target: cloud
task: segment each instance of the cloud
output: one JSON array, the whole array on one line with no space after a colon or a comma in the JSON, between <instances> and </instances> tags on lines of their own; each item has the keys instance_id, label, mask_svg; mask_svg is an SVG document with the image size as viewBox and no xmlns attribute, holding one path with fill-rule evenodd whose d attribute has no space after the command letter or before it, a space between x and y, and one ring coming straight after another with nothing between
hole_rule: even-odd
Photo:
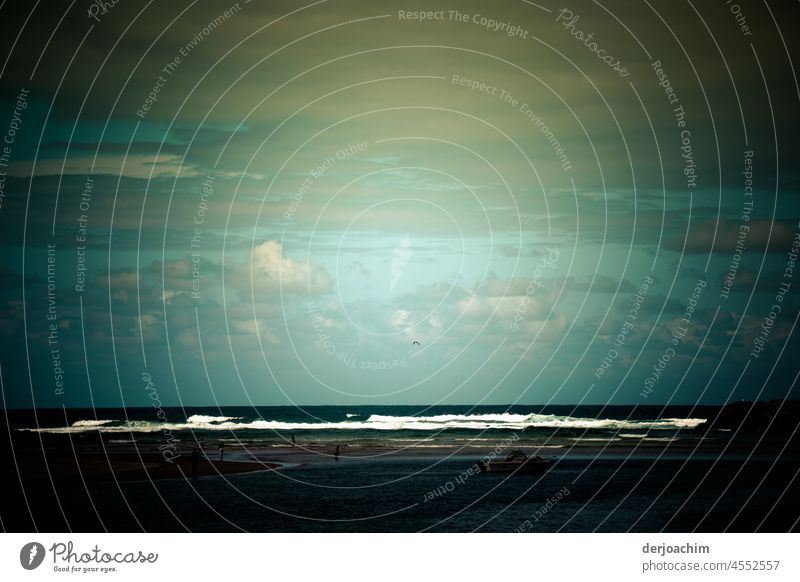
<instances>
[{"instance_id":1,"label":"cloud","mask_svg":"<svg viewBox=\"0 0 800 582\"><path fill-rule=\"evenodd\" d=\"M348 272L364 277L368 277L371 275L371 271L360 261L351 261L347 266Z\"/></svg>"},{"instance_id":2,"label":"cloud","mask_svg":"<svg viewBox=\"0 0 800 582\"><path fill-rule=\"evenodd\" d=\"M194 166L183 163L181 157L176 155L143 155L82 157L72 157L65 159L44 159L36 160L35 170L33 160L24 160L9 165L9 174L16 176L38 176L75 174L82 175L110 175L146 179L164 177L196 177L201 175Z\"/></svg>"},{"instance_id":3,"label":"cloud","mask_svg":"<svg viewBox=\"0 0 800 582\"><path fill-rule=\"evenodd\" d=\"M646 317L656 316L660 314L681 313L685 312L685 306L679 299L672 297L668 297L662 294L656 293L649 293L640 304L639 309L639 317ZM628 301L617 301L615 304L615 309L618 313L627 315L631 308L631 303L629 299Z\"/></svg>"},{"instance_id":4,"label":"cloud","mask_svg":"<svg viewBox=\"0 0 800 582\"><path fill-rule=\"evenodd\" d=\"M624 278L620 281L608 276L598 274L594 278L593 282L589 280L580 282L574 281L571 277L568 286L571 289L581 291L590 291L601 293L632 293L637 290L636 286L630 281Z\"/></svg>"},{"instance_id":5,"label":"cloud","mask_svg":"<svg viewBox=\"0 0 800 582\"><path fill-rule=\"evenodd\" d=\"M737 293L749 293L753 291L759 291L776 292L780 284L786 281L784 277L785 273L783 269L774 270L766 272L762 272L759 277L753 270L741 266L735 273L729 286L731 292ZM722 286L726 283L731 272L726 270L718 273L718 280Z\"/></svg>"},{"instance_id":6,"label":"cloud","mask_svg":"<svg viewBox=\"0 0 800 582\"><path fill-rule=\"evenodd\" d=\"M239 320L235 320L231 321L231 328L233 332L246 335L258 335L270 343L277 343L277 337L270 331L268 331L266 322L260 319L250 318L251 319Z\"/></svg>"},{"instance_id":7,"label":"cloud","mask_svg":"<svg viewBox=\"0 0 800 582\"><path fill-rule=\"evenodd\" d=\"M324 268L309 261L299 262L284 256L282 246L277 240L268 240L256 246L252 254L252 271L249 266L239 270L238 276L240 280L249 282L252 275L253 288L259 291L272 291L279 290L285 293L306 293L321 294L329 292L332 288L333 280Z\"/></svg>"},{"instance_id":8,"label":"cloud","mask_svg":"<svg viewBox=\"0 0 800 582\"><path fill-rule=\"evenodd\" d=\"M138 287L140 284L140 275L137 271L129 269L121 269L107 273L103 273L96 276L95 281L101 289L110 288L111 297L114 299L126 304L132 301L137 297Z\"/></svg>"},{"instance_id":9,"label":"cloud","mask_svg":"<svg viewBox=\"0 0 800 582\"><path fill-rule=\"evenodd\" d=\"M398 301L401 305L426 306L434 305L449 299L460 299L472 295L467 290L460 286L446 281L440 281L425 285L420 285L413 292L399 296Z\"/></svg>"},{"instance_id":10,"label":"cloud","mask_svg":"<svg viewBox=\"0 0 800 582\"><path fill-rule=\"evenodd\" d=\"M737 249L737 244L744 247L744 252L760 252L781 253L787 251L794 237L797 220L752 220L748 223L733 221L722 220L718 223L711 221L695 225L690 230L685 240L685 253L734 253ZM666 246L671 249L679 251L684 248L684 240L675 238L667 242Z\"/></svg>"}]
</instances>

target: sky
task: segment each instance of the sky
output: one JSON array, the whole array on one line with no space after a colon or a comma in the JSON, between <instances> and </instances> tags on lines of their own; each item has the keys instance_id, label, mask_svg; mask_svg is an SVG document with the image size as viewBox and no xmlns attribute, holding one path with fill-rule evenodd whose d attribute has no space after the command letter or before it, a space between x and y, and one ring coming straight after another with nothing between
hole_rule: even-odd
<instances>
[{"instance_id":1,"label":"sky","mask_svg":"<svg viewBox=\"0 0 800 582\"><path fill-rule=\"evenodd\" d=\"M0 8L0 280L0 371L4 407L149 406L154 393L162 405L459 404L687 404L795 397L799 273L794 268L799 243L797 42L791 31L798 7L757 2L530 2L522 1L438 3L328 1L310 2L119 2L111 7L80 0L66 7L6 1Z\"/></svg>"}]
</instances>

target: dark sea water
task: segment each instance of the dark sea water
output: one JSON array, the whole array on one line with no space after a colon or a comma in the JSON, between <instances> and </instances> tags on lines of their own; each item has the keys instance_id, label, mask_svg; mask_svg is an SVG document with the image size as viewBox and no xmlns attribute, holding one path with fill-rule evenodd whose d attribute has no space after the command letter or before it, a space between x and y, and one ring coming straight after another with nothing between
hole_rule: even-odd
<instances>
[{"instance_id":1,"label":"dark sea water","mask_svg":"<svg viewBox=\"0 0 800 582\"><path fill-rule=\"evenodd\" d=\"M691 531L797 531L800 506L797 447L777 438L766 444L760 436L706 430L694 421L716 415L715 407L421 407L347 407L292 409L278 407L165 409L171 433L186 447L202 438L207 442L225 440L231 451L257 449L269 458L269 450L286 452L288 439L295 435L299 450L342 445L343 454L337 461L328 454L311 462L290 463L280 470L235 475L153 481L57 484L27 484L27 503L33 503L36 523L26 520L22 501L2 510L3 526L10 530L93 531L435 532L594 531L686 532ZM165 437L152 409L111 410L37 411L38 423L30 411L9 411L9 430L27 439L68 439L79 447L96 442L98 425L110 446L156 445ZM538 447L555 461L543 474L475 474L470 471L482 454L475 445L489 450L516 434L513 447ZM104 421L90 430L88 421ZM405 447L401 455L391 453Z\"/></svg>"}]
</instances>

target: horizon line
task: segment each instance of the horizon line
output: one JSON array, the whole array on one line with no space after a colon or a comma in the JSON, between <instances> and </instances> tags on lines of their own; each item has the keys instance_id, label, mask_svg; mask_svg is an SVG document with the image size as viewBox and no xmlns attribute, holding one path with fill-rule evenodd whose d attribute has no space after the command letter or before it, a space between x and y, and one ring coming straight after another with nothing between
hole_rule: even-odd
<instances>
[{"instance_id":1,"label":"horizon line","mask_svg":"<svg viewBox=\"0 0 800 582\"><path fill-rule=\"evenodd\" d=\"M206 405L198 404L176 405L165 405L161 408L180 408L184 409L193 408L250 408L271 407L294 408L329 407L377 407L381 406L414 407L456 406L487 407L504 407L509 408L517 406L534 407L547 407L554 406L578 408L591 406L616 407L643 406L665 407L670 406L691 406L695 407L710 406L722 407L737 403L744 402L754 404L759 402L768 403L773 401L784 402L800 401L800 399L741 400L724 403L653 403L575 404L560 404L556 403L542 404L422 404L300 404L293 405L289 404L244 404ZM153 406L141 405L132 406L70 406L54 407L50 406L36 407L4 407L5 411L20 410L90 410L113 409L149 409Z\"/></svg>"}]
</instances>

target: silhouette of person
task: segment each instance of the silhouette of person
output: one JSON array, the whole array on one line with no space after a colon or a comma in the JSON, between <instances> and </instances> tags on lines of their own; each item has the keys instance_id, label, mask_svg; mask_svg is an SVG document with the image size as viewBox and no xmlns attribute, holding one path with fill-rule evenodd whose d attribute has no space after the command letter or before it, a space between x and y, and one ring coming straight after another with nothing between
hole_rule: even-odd
<instances>
[{"instance_id":1,"label":"silhouette of person","mask_svg":"<svg viewBox=\"0 0 800 582\"><path fill-rule=\"evenodd\" d=\"M218 446L219 456L219 461L223 461L224 455L224 443L220 442Z\"/></svg>"},{"instance_id":2,"label":"silhouette of person","mask_svg":"<svg viewBox=\"0 0 800 582\"><path fill-rule=\"evenodd\" d=\"M292 434L291 437L291 441L292 445L290 446L295 447L296 445L296 443L294 434Z\"/></svg>"},{"instance_id":3,"label":"silhouette of person","mask_svg":"<svg viewBox=\"0 0 800 582\"><path fill-rule=\"evenodd\" d=\"M339 445L336 445L334 457L337 462L339 458L339 454L340 446Z\"/></svg>"},{"instance_id":4,"label":"silhouette of person","mask_svg":"<svg viewBox=\"0 0 800 582\"><path fill-rule=\"evenodd\" d=\"M191 454L192 477L195 478L197 477L197 470L200 457L200 452L198 447L194 447Z\"/></svg>"}]
</instances>

